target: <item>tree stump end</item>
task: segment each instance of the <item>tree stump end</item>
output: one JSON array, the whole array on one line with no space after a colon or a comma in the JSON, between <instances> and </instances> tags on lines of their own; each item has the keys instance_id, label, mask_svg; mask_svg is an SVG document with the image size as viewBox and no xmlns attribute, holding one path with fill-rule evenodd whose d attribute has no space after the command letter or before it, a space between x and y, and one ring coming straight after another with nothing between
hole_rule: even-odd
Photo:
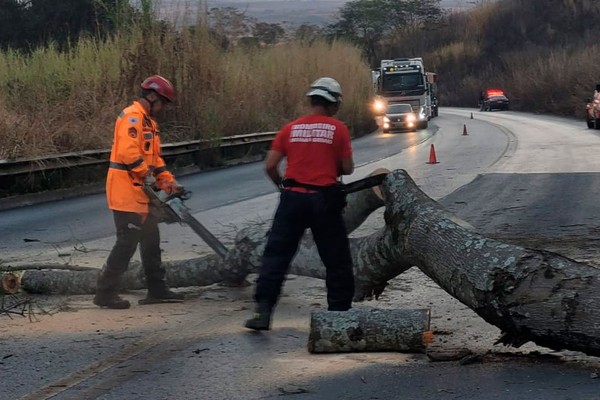
<instances>
[{"instance_id":1,"label":"tree stump end","mask_svg":"<svg viewBox=\"0 0 600 400\"><path fill-rule=\"evenodd\" d=\"M20 275L12 272L8 272L3 274L0 283L0 293L5 294L15 294L19 291L21 286L21 282Z\"/></svg>"}]
</instances>

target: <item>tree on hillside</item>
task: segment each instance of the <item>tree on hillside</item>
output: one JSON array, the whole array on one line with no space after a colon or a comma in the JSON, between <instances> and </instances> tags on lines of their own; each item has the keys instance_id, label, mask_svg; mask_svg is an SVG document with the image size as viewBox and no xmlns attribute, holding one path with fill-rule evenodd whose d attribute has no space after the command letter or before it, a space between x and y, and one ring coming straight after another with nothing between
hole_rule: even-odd
<instances>
[{"instance_id":1,"label":"tree on hillside","mask_svg":"<svg viewBox=\"0 0 600 400\"><path fill-rule=\"evenodd\" d=\"M226 38L230 40L246 36L251 33L254 20L246 15L243 11L233 7L216 7L209 10L209 22L211 30L214 31L217 36Z\"/></svg>"},{"instance_id":2,"label":"tree on hillside","mask_svg":"<svg viewBox=\"0 0 600 400\"><path fill-rule=\"evenodd\" d=\"M319 26L312 24L302 24L295 30L294 37L298 40L304 43L311 43L319 37L323 36L323 28Z\"/></svg>"},{"instance_id":3,"label":"tree on hillside","mask_svg":"<svg viewBox=\"0 0 600 400\"><path fill-rule=\"evenodd\" d=\"M27 44L29 32L23 28L25 25L25 14L24 16L25 4L15 0L0 0L0 45L5 48L9 46L19 48Z\"/></svg>"},{"instance_id":4,"label":"tree on hillside","mask_svg":"<svg viewBox=\"0 0 600 400\"><path fill-rule=\"evenodd\" d=\"M338 21L328 27L333 35L348 38L362 46L367 60L374 65L378 60L377 50L382 40L398 32L419 27L425 22L439 19L444 14L439 6L440 0L356 0L348 2L340 8Z\"/></svg>"},{"instance_id":5,"label":"tree on hillside","mask_svg":"<svg viewBox=\"0 0 600 400\"><path fill-rule=\"evenodd\" d=\"M70 0L31 0L26 10L27 19L30 31L34 34L34 39L41 43L52 41L63 43L76 38L80 32L94 32L96 15L95 10L95 5L93 1Z\"/></svg>"},{"instance_id":6,"label":"tree on hillside","mask_svg":"<svg viewBox=\"0 0 600 400\"><path fill-rule=\"evenodd\" d=\"M27 50L52 42L62 46L74 41L83 33L95 34L108 32L116 28L112 17L125 8L131 11L131 6L122 4L117 0L30 0L26 1L18 0L0 0L0 47Z\"/></svg>"},{"instance_id":7,"label":"tree on hillside","mask_svg":"<svg viewBox=\"0 0 600 400\"><path fill-rule=\"evenodd\" d=\"M252 30L254 36L256 37L262 42L268 45L271 45L277 43L277 41L285 35L285 31L280 25L275 23L257 22L254 26Z\"/></svg>"},{"instance_id":8,"label":"tree on hillside","mask_svg":"<svg viewBox=\"0 0 600 400\"><path fill-rule=\"evenodd\" d=\"M600 14L600 2L593 0L570 1L562 0L552 0L520 2L513 0L500 3L496 6L494 16L484 25L485 49L489 54L496 54L499 50L508 51L527 46L565 46L571 43L584 44L597 44L595 25L590 21L596 21ZM512 25L511 29L504 28Z\"/></svg>"},{"instance_id":9,"label":"tree on hillside","mask_svg":"<svg viewBox=\"0 0 600 400\"><path fill-rule=\"evenodd\" d=\"M334 35L348 38L362 46L365 56L370 63L374 62L376 58L376 45L389 30L389 25L387 17L386 0L357 0L347 2L339 11L339 21L329 27Z\"/></svg>"},{"instance_id":10,"label":"tree on hillside","mask_svg":"<svg viewBox=\"0 0 600 400\"><path fill-rule=\"evenodd\" d=\"M424 23L434 22L439 20L442 16L443 12L439 6L440 0L415 0L393 1L394 0L388 2L390 7L392 24L395 31L401 31L420 27Z\"/></svg>"}]
</instances>

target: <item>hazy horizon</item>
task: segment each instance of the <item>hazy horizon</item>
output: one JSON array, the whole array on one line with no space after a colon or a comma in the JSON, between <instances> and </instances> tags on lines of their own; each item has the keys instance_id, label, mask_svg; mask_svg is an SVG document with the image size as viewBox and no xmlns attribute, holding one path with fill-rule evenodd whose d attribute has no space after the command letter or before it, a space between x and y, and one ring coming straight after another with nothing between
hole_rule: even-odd
<instances>
[{"instance_id":1,"label":"hazy horizon","mask_svg":"<svg viewBox=\"0 0 600 400\"><path fill-rule=\"evenodd\" d=\"M208 9L213 8L235 7L241 10L248 16L262 22L277 23L286 23L296 25L306 24L325 25L335 20L337 12L348 0L226 0L206 0L197 2L197 4L204 4ZM479 1L465 0L443 0L439 3L442 8L459 10L473 7ZM188 4L190 9L196 9L190 3L179 0L162 0L160 7L164 10L182 9L184 4Z\"/></svg>"}]
</instances>

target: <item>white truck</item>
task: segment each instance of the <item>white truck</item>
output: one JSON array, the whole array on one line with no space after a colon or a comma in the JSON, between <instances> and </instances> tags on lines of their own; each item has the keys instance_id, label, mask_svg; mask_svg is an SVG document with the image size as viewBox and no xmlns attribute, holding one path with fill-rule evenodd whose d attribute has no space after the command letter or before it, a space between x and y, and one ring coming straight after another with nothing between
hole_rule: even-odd
<instances>
[{"instance_id":1,"label":"white truck","mask_svg":"<svg viewBox=\"0 0 600 400\"><path fill-rule=\"evenodd\" d=\"M398 58L390 60L381 60L381 64L379 69L375 84L377 96L373 105L376 114L384 114L388 104L399 103L406 103L410 104L418 120L418 124L420 128L427 128L429 120L437 114L436 105L432 108L432 102L434 97L432 93L435 83L433 80L437 81L437 75L433 73L426 73L423 64L422 58Z\"/></svg>"}]
</instances>

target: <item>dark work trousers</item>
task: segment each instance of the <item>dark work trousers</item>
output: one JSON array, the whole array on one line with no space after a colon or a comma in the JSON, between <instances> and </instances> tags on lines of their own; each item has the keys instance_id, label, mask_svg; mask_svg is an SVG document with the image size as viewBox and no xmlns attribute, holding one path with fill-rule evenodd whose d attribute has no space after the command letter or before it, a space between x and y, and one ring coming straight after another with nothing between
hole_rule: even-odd
<instances>
[{"instance_id":1,"label":"dark work trousers","mask_svg":"<svg viewBox=\"0 0 600 400\"><path fill-rule=\"evenodd\" d=\"M323 192L311 193L305 193L288 190L283 190L280 197L280 202L275 215L263 257L263 263L256 282L255 299L257 303L267 303L271 306L276 305L289 265L297 250L300 239L307 228L311 229L320 256L326 268L326 281L328 306L329 310L343 311L348 310L351 306L354 289L353 267L345 225L342 216L342 211L330 212L326 211Z\"/></svg>"},{"instance_id":2,"label":"dark work trousers","mask_svg":"<svg viewBox=\"0 0 600 400\"><path fill-rule=\"evenodd\" d=\"M116 242L109 255L100 275L97 290L107 292L116 292L121 277L127 269L130 261L139 244L142 263L149 289L155 288L164 284L165 271L162 265L160 245L160 237L157 219L150 214L144 221L142 215L130 212L113 211L114 222L116 229Z\"/></svg>"}]
</instances>

